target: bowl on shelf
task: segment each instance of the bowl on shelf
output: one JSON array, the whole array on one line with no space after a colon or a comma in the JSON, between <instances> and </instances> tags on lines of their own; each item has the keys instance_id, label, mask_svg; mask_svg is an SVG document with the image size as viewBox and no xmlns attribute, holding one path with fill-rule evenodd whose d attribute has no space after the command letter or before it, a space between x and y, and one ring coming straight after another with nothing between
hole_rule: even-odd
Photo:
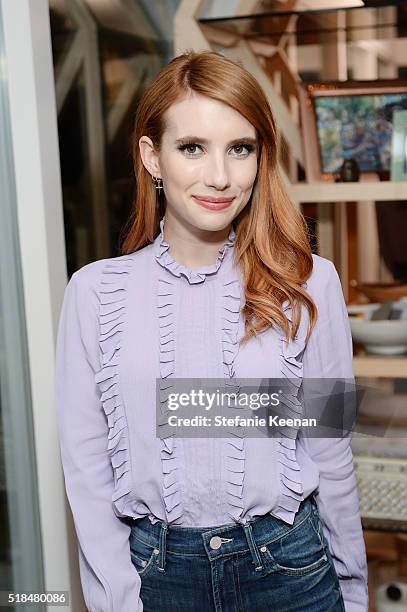
<instances>
[{"instance_id":1,"label":"bowl on shelf","mask_svg":"<svg viewBox=\"0 0 407 612\"><path fill-rule=\"evenodd\" d=\"M399 298L407 296L407 284L401 284L397 282L383 283L360 283L353 281L352 283L355 288L372 302L383 302L390 299L398 300Z\"/></svg>"},{"instance_id":2,"label":"bowl on shelf","mask_svg":"<svg viewBox=\"0 0 407 612\"><path fill-rule=\"evenodd\" d=\"M404 355L407 351L407 320L370 320L372 313L383 305L379 303L372 303L370 304L360 304L347 306L351 331L354 342L364 345L367 353L378 355Z\"/></svg>"}]
</instances>

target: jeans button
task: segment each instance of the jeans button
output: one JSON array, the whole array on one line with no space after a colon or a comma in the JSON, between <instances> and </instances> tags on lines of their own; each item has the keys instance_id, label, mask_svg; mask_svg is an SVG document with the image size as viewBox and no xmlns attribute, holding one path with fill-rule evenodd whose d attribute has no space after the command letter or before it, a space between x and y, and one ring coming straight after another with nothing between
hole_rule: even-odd
<instances>
[{"instance_id":1,"label":"jeans button","mask_svg":"<svg viewBox=\"0 0 407 612\"><path fill-rule=\"evenodd\" d=\"M209 544L212 549L219 549L222 543L221 539L219 536L215 536L211 538Z\"/></svg>"}]
</instances>

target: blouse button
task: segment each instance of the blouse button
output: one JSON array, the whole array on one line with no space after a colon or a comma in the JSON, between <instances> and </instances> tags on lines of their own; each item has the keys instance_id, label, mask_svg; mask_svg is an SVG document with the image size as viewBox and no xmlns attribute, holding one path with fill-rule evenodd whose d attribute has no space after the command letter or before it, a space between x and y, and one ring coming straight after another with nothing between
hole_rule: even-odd
<instances>
[{"instance_id":1,"label":"blouse button","mask_svg":"<svg viewBox=\"0 0 407 612\"><path fill-rule=\"evenodd\" d=\"M220 548L221 544L222 544L221 539L219 536L215 536L211 538L209 544L212 549L216 549Z\"/></svg>"}]
</instances>

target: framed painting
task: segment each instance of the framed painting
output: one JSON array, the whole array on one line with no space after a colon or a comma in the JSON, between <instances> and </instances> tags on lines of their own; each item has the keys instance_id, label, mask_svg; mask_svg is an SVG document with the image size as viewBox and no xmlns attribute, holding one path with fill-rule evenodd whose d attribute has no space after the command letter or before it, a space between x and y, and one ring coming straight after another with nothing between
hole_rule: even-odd
<instances>
[{"instance_id":1,"label":"framed painting","mask_svg":"<svg viewBox=\"0 0 407 612\"><path fill-rule=\"evenodd\" d=\"M307 84L300 87L301 121L304 147L305 169L308 182L333 181L337 179L344 160L355 159L362 174L375 174L383 178L389 178L392 161L393 120L395 113L407 111L407 81L398 79L382 81L353 81Z\"/></svg>"}]
</instances>

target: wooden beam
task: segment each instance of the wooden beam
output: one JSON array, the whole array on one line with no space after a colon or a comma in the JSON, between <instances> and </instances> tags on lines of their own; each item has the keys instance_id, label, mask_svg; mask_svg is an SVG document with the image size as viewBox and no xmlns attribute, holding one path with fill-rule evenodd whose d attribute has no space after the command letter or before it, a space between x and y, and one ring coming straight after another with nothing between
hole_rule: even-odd
<instances>
[{"instance_id":1,"label":"wooden beam","mask_svg":"<svg viewBox=\"0 0 407 612\"><path fill-rule=\"evenodd\" d=\"M269 100L274 115L280 130L285 139L291 147L296 160L302 165L304 165L302 145L302 139L299 127L292 118L291 113L280 96L275 90L271 81L248 44L242 39L236 48L225 50L225 55L236 61L241 61L246 69L254 75L264 90Z\"/></svg>"},{"instance_id":2,"label":"wooden beam","mask_svg":"<svg viewBox=\"0 0 407 612\"><path fill-rule=\"evenodd\" d=\"M174 41L175 55L179 55L188 49L192 49L198 51L211 49L210 43L205 37L198 23L196 17L202 5L203 0L181 0L178 8L175 14L173 22L174 34Z\"/></svg>"}]
</instances>

